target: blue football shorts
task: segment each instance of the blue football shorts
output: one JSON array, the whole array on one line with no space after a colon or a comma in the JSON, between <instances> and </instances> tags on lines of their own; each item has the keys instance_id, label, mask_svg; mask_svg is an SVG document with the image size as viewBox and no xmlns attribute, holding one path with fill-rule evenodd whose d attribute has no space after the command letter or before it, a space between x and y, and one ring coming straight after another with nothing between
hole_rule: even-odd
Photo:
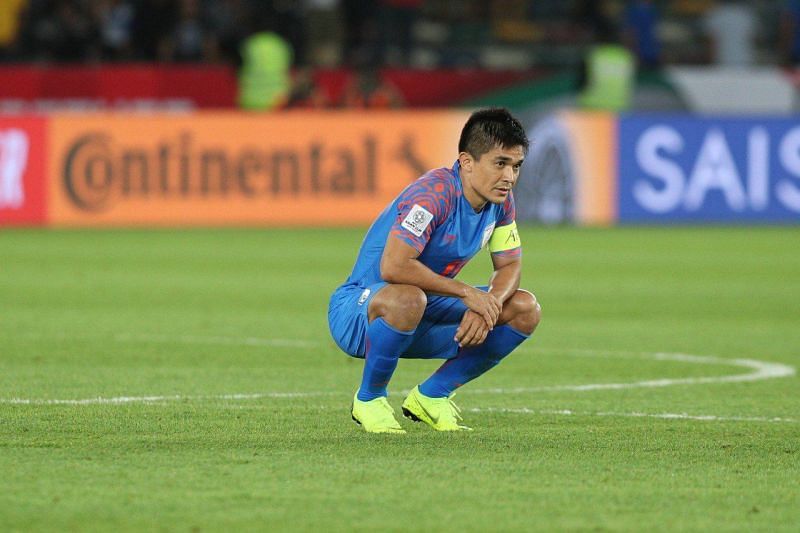
<instances>
[{"instance_id":1,"label":"blue football shorts","mask_svg":"<svg viewBox=\"0 0 800 533\"><path fill-rule=\"evenodd\" d=\"M407 358L430 359L436 358L447 359L454 357L458 351L458 345L454 338L457 329L467 308L459 298L433 295L427 295L427 306L414 335L414 339L409 347L400 357ZM371 300L387 283L380 282L366 287L351 285L343 285L334 292L330 300L328 314L329 327L333 338L338 346L346 353L354 357L363 358L365 353L366 335L368 324L368 307ZM480 290L488 291L488 286L478 286Z\"/></svg>"}]
</instances>

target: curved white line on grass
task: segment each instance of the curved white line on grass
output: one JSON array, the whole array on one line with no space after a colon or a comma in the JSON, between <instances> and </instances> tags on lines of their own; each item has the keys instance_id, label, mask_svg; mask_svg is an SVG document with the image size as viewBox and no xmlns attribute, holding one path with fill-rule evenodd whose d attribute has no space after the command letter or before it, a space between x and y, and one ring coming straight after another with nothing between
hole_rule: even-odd
<instances>
[{"instance_id":1,"label":"curved white line on grass","mask_svg":"<svg viewBox=\"0 0 800 533\"><path fill-rule=\"evenodd\" d=\"M785 377L795 375L795 368L784 364L747 359L728 359L712 356L705 356L677 353L620 352L616 354L606 351L573 350L563 352L579 355L597 356L620 355L624 357L636 356L648 359L664 361L674 361L698 364L729 365L752 369L751 373L719 376L711 376L691 378L668 378L633 382L568 385L561 385L530 387L475 389L471 393L488 394L502 394L553 391L578 391L611 390L637 388L658 387L720 383L746 382Z\"/></svg>"},{"instance_id":2,"label":"curved white line on grass","mask_svg":"<svg viewBox=\"0 0 800 533\"><path fill-rule=\"evenodd\" d=\"M671 413L613 412L582 412L570 410L537 410L524 408L471 408L466 411L477 413L499 413L543 415L589 416L608 417L622 417L690 420L705 421L768 422L775 423L779 422L788 423L797 423L798 419L778 417L757 417L702 415L693 415L685 413Z\"/></svg>"},{"instance_id":3,"label":"curved white line on grass","mask_svg":"<svg viewBox=\"0 0 800 533\"><path fill-rule=\"evenodd\" d=\"M634 388L719 383L745 382L793 376L797 371L792 367L784 364L746 359L733 359L677 353L663 353L586 350L560 350L561 353L583 356L601 356L634 357L657 360L676 361L698 364L729 365L752 369L751 373L706 377L647 380L635 382L504 388L474 389L469 392L477 394L508 394L532 392L613 390ZM79 405L145 403L205 400L245 400L269 398L300 398L337 395L341 393L328 391L306 392L272 392L245 394L201 395L170 395L103 397L79 399L48 399L0 398L0 404L35 405ZM218 344L240 344L267 346L289 346L304 347L317 345L312 341L285 339L275 339L211 337L146 335L148 336L119 336L118 341L139 340L155 342L180 342ZM408 391L401 391L394 394L407 394Z\"/></svg>"}]
</instances>

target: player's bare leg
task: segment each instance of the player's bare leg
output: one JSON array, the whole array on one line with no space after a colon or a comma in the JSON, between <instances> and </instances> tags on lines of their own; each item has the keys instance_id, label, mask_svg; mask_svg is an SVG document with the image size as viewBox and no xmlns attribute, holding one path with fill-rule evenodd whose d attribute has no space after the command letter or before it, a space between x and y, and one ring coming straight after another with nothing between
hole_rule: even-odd
<instances>
[{"instance_id":1,"label":"player's bare leg","mask_svg":"<svg viewBox=\"0 0 800 533\"><path fill-rule=\"evenodd\" d=\"M505 302L498 321L498 325L508 324L516 330L529 336L534 332L541 319L541 307L536 298L531 292L523 289L518 289L513 296Z\"/></svg>"},{"instance_id":2,"label":"player's bare leg","mask_svg":"<svg viewBox=\"0 0 800 533\"><path fill-rule=\"evenodd\" d=\"M413 339L413 334L423 315L427 302L426 294L417 287L409 285L389 284L381 289L369 302L368 317L370 322L367 332L367 347L365 355L365 364L361 385L354 399L352 411L352 418L370 432L403 433L404 431L394 417L394 412L387 400L387 386L396 367L400 355L410 344Z\"/></svg>"},{"instance_id":3,"label":"player's bare leg","mask_svg":"<svg viewBox=\"0 0 800 533\"><path fill-rule=\"evenodd\" d=\"M370 323L380 317L397 330L408 331L415 329L421 319L427 304L427 298L424 292L420 288L410 285L388 284L379 291L370 301L368 313Z\"/></svg>"}]
</instances>

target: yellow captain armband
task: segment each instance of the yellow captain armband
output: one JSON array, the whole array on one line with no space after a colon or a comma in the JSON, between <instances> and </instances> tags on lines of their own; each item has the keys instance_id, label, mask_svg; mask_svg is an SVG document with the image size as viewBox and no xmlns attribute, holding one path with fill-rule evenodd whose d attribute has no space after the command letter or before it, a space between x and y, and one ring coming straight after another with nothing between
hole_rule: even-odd
<instances>
[{"instance_id":1,"label":"yellow captain armband","mask_svg":"<svg viewBox=\"0 0 800 533\"><path fill-rule=\"evenodd\" d=\"M511 224L495 228L491 236L489 243L489 252L494 253L501 252L517 248L521 246L521 241L518 232L516 222L512 222Z\"/></svg>"}]
</instances>

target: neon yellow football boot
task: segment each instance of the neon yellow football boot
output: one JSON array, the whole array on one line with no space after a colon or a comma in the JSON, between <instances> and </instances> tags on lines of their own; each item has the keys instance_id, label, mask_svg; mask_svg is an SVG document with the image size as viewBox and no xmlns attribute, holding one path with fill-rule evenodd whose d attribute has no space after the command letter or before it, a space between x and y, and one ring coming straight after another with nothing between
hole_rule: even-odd
<instances>
[{"instance_id":1,"label":"neon yellow football boot","mask_svg":"<svg viewBox=\"0 0 800 533\"><path fill-rule=\"evenodd\" d=\"M385 397L381 397L368 401L362 401L358 399L356 394L353 400L353 404L351 410L351 415L354 421L363 427L367 432L374 433L386 433L405 434L406 432L399 424L394 415L394 411Z\"/></svg>"},{"instance_id":2,"label":"neon yellow football boot","mask_svg":"<svg viewBox=\"0 0 800 533\"><path fill-rule=\"evenodd\" d=\"M438 431L471 431L472 429L458 422L462 420L460 410L452 400L452 396L443 398L433 398L423 395L416 386L409 394L401 406L404 416L415 421L422 421Z\"/></svg>"}]
</instances>

